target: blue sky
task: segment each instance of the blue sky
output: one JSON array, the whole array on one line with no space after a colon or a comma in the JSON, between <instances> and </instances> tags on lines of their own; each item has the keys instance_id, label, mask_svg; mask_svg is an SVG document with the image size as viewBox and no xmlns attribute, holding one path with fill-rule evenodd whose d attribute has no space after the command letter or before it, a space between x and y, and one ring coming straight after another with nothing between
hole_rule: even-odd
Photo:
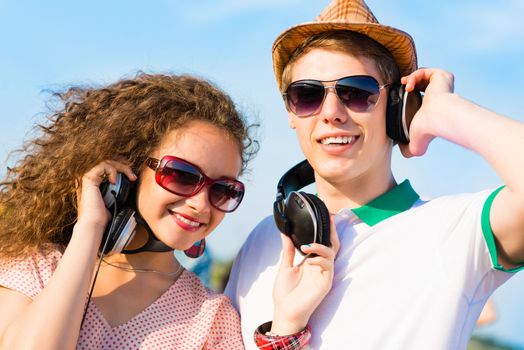
<instances>
[{"instance_id":1,"label":"blue sky","mask_svg":"<svg viewBox=\"0 0 524 350\"><path fill-rule=\"evenodd\" d=\"M251 228L263 217L270 214L276 182L284 171L302 158L293 133L287 126L285 110L275 84L271 62L271 45L276 36L290 26L312 19L328 4L329 0L270 0L130 1L103 1L75 2L60 0L48 2L0 0L0 139L0 156L3 163L9 151L20 146L31 134L31 126L45 117L47 90L62 89L71 84L105 84L138 71L188 73L208 78L231 94L245 114L260 122L261 151L251 166L252 172L243 178L248 187L245 201L238 211L228 216L209 240L209 249L220 259L232 258ZM505 115L524 121L522 107L524 72L522 61L524 54L524 2L517 0L474 0L427 2L400 0L368 0L368 4L380 22L405 30L413 36L417 46L420 66L435 66L447 69L456 74L456 91L467 98ZM435 141L423 158L405 160L396 151L393 168L398 182L408 177L419 193L429 197L452 193L476 191L500 185L500 180L481 158L471 152L442 141ZM496 293L495 302L499 311L499 322L480 331L503 337L524 346L524 332L518 330L524 322L524 272L511 280Z\"/></svg>"}]
</instances>

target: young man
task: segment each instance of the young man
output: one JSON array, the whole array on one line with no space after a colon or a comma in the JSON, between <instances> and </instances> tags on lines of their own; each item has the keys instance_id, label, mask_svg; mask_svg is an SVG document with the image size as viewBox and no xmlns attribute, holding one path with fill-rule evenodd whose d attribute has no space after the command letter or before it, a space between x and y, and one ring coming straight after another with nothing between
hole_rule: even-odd
<instances>
[{"instance_id":1,"label":"young man","mask_svg":"<svg viewBox=\"0 0 524 350\"><path fill-rule=\"evenodd\" d=\"M355 0L334 0L315 21L293 27L279 36L273 45L273 60L278 86L286 102L290 126L295 129L302 151L313 168L317 194L334 218L340 242L340 249L335 262L335 274L331 290L309 319L312 334L311 347L316 349L465 349L480 312L493 291L521 268L524 257L524 160L519 154L524 148L524 125L482 108L453 93L453 75L438 69L417 69L416 52L412 38L405 32L379 24L364 2ZM408 181L397 184L390 168L392 147L398 143L404 156L422 156L434 137L440 137L476 152L488 162L503 180L503 186L478 193L448 196L428 201L421 200ZM274 317L270 290L278 268L281 251L279 232L271 216L262 221L249 236L234 265L226 291L241 313L245 344L252 347L252 328ZM400 80L410 93L416 88L424 91L424 99L409 128L409 143L396 142L386 135L387 106L395 102L390 92ZM295 264L304 259L296 253Z\"/></svg>"}]
</instances>

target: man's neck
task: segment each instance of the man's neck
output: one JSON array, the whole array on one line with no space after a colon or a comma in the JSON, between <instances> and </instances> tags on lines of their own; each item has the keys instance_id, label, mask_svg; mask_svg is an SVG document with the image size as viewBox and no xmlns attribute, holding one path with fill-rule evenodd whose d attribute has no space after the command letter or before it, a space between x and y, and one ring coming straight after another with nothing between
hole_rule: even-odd
<instances>
[{"instance_id":1,"label":"man's neck","mask_svg":"<svg viewBox=\"0 0 524 350\"><path fill-rule=\"evenodd\" d=\"M391 172L377 173L352 179L339 184L329 182L321 178L317 174L316 179L317 189L319 198L323 200L327 207L330 213L335 213L344 208L356 208L366 204L395 187L396 182Z\"/></svg>"}]
</instances>

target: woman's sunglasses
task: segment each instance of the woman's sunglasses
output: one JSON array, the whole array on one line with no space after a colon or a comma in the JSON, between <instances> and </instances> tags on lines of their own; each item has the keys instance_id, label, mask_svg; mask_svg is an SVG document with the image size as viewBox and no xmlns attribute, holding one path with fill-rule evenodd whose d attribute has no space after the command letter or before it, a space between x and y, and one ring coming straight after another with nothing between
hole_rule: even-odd
<instances>
[{"instance_id":1,"label":"woman's sunglasses","mask_svg":"<svg viewBox=\"0 0 524 350\"><path fill-rule=\"evenodd\" d=\"M205 186L209 186L209 202L215 208L223 212L232 212L238 207L242 200L245 192L244 184L236 179L226 178L212 179L205 175L198 167L183 159L173 156L164 156L160 160L153 158L146 159L146 165L155 171L155 179L158 185L170 192L179 196L190 197L200 192Z\"/></svg>"},{"instance_id":2,"label":"woman's sunglasses","mask_svg":"<svg viewBox=\"0 0 524 350\"><path fill-rule=\"evenodd\" d=\"M290 84L283 95L287 108L292 112L299 117L305 117L315 114L321 109L327 93L326 89L334 89L341 103L350 110L356 112L366 112L371 110L378 102L380 95L380 90L390 85L388 84L380 85L375 78L365 75L356 75L341 78L337 80L324 81L308 79L296 81ZM336 82L332 85L323 85L328 82Z\"/></svg>"}]
</instances>

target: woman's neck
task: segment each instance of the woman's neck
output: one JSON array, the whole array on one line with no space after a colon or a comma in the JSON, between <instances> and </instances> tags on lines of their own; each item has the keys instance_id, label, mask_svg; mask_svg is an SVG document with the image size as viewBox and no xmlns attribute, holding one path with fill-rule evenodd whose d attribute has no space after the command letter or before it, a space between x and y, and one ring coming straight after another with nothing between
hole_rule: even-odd
<instances>
[{"instance_id":1,"label":"woman's neck","mask_svg":"<svg viewBox=\"0 0 524 350\"><path fill-rule=\"evenodd\" d=\"M172 251L168 252L143 252L135 254L116 254L104 257L104 260L110 264L126 267L132 269L149 270L169 273L178 270L180 266L180 264L175 257L174 253Z\"/></svg>"}]
</instances>

